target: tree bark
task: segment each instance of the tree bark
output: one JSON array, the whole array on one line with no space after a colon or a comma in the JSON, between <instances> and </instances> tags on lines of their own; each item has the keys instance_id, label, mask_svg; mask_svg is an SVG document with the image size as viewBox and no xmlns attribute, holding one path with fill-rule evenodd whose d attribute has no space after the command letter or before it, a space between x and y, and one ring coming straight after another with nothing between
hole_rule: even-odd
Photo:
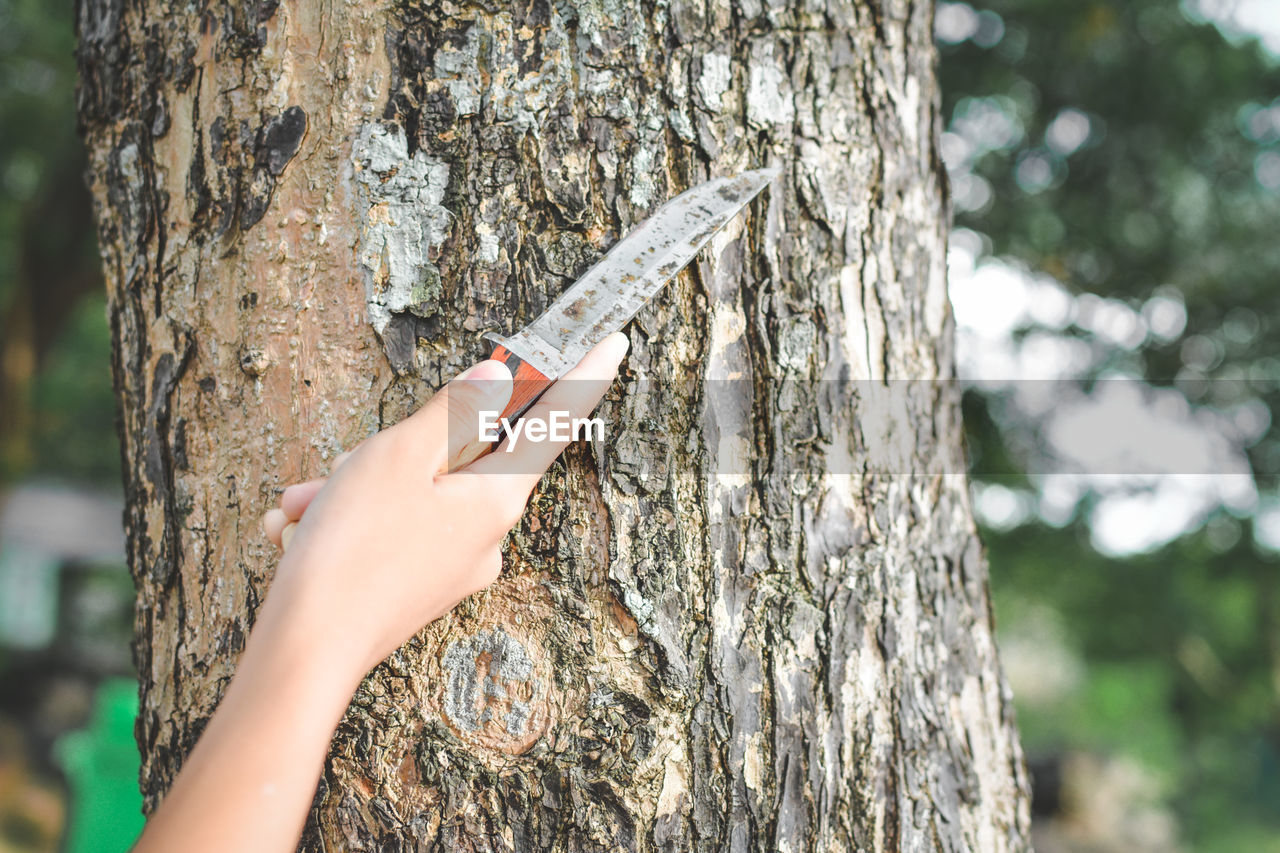
<instances>
[{"instance_id":1,"label":"tree bark","mask_svg":"<svg viewBox=\"0 0 1280 853\"><path fill-rule=\"evenodd\" d=\"M411 411L456 371L488 354L481 332L518 330L661 201L710 176L778 163L784 176L628 326L633 351L603 410L608 440L575 446L545 478L506 548L503 577L403 647L365 680L335 738L303 841L306 850L1004 850L1028 846L1027 779L994 644L985 568L966 495L945 283L945 187L936 146L939 119L930 4L904 0L840 0L790 4L568 0L504 3L400 2L195 4L80 0L80 108L108 288L125 473L129 559L138 587L135 657L141 681L142 788L150 810L171 782L226 685L271 577L275 556L257 524L285 484L323 474L332 456ZM407 529L404 547L432 549Z\"/></svg>"}]
</instances>

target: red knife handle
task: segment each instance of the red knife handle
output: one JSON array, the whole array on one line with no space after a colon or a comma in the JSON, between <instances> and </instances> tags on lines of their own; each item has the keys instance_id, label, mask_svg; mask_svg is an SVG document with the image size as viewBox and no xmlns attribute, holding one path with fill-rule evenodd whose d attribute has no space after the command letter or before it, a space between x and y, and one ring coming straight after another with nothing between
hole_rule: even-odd
<instances>
[{"instance_id":1,"label":"red knife handle","mask_svg":"<svg viewBox=\"0 0 1280 853\"><path fill-rule=\"evenodd\" d=\"M554 381L499 344L490 356L491 360L502 361L509 369L513 377L512 396L501 413L501 417L512 423L524 415ZM484 447L473 457L460 460L460 464L466 464L495 450L502 440L502 438Z\"/></svg>"},{"instance_id":2,"label":"red knife handle","mask_svg":"<svg viewBox=\"0 0 1280 853\"><path fill-rule=\"evenodd\" d=\"M513 379L512 396L500 416L513 421L523 415L551 385L553 381L503 346L497 345L489 359L503 362L510 369Z\"/></svg>"}]
</instances>

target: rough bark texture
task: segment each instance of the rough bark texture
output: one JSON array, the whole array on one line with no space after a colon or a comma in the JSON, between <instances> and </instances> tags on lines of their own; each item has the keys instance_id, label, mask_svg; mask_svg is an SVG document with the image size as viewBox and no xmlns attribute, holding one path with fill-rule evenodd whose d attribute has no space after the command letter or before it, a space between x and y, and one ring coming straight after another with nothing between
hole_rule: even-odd
<instances>
[{"instance_id":1,"label":"rough bark texture","mask_svg":"<svg viewBox=\"0 0 1280 853\"><path fill-rule=\"evenodd\" d=\"M784 176L629 327L634 350L606 406L607 442L574 447L546 478L508 546L502 580L421 634L367 678L338 732L303 843L310 850L1006 850L1027 844L1026 778L993 643L985 571L961 475L958 399L947 384L910 383L889 395L886 379L949 377L952 337L944 281L945 199L935 142L938 121L930 4L911 0L831 0L790 4L565 0L506 3L376 2L223 5L80 0L80 104L109 291L126 476L130 561L137 580L143 793L156 805L225 688L272 573L274 555L257 524L284 484L323 473L334 454L410 412L452 373L486 353L480 332L518 329L661 200L708 176L777 163Z\"/></svg>"}]
</instances>

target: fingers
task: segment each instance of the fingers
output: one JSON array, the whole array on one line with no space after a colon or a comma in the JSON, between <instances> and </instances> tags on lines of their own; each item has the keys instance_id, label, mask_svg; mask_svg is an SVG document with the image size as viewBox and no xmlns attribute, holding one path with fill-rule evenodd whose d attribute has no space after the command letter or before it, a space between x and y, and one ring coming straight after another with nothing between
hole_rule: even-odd
<instances>
[{"instance_id":1,"label":"fingers","mask_svg":"<svg viewBox=\"0 0 1280 853\"><path fill-rule=\"evenodd\" d=\"M292 522L281 508L273 508L264 514L262 521L263 530L269 540L278 547L282 547L282 535L284 528Z\"/></svg>"},{"instance_id":2,"label":"fingers","mask_svg":"<svg viewBox=\"0 0 1280 853\"><path fill-rule=\"evenodd\" d=\"M280 506L265 513L262 520L262 527L269 541L278 547L285 548L292 533L292 529L327 481L326 477L287 487L281 495ZM337 466L335 459L335 471Z\"/></svg>"},{"instance_id":3,"label":"fingers","mask_svg":"<svg viewBox=\"0 0 1280 853\"><path fill-rule=\"evenodd\" d=\"M512 387L511 372L504 363L494 360L487 360L475 365L452 380L415 413L391 430L412 435L412 443L426 454L426 461L433 473L439 473L448 469L452 460L466 458L473 445L479 445L480 412L501 411L510 399Z\"/></svg>"},{"instance_id":4,"label":"fingers","mask_svg":"<svg viewBox=\"0 0 1280 853\"><path fill-rule=\"evenodd\" d=\"M448 468L455 468L463 459L472 460L486 444L479 439L480 412L501 412L509 400L512 389L512 378L509 368L500 361L488 360L473 367L447 385L443 393L432 399L432 403L442 396L448 412Z\"/></svg>"},{"instance_id":5,"label":"fingers","mask_svg":"<svg viewBox=\"0 0 1280 853\"><path fill-rule=\"evenodd\" d=\"M496 360L487 360L476 365L456 377L412 416L393 429L411 432L414 446L424 451L431 471L435 473L457 467L474 458L485 446L479 435L480 412L501 412L509 400L512 389L512 376L506 365ZM268 539L279 547L287 548L297 522L327 482L326 477L287 487L282 494L279 508L270 510L263 516L262 525ZM357 448L335 456L331 474L355 452Z\"/></svg>"},{"instance_id":6,"label":"fingers","mask_svg":"<svg viewBox=\"0 0 1280 853\"><path fill-rule=\"evenodd\" d=\"M328 479L320 478L299 484L290 485L282 492L279 507L270 510L264 514L262 521L263 530L269 540L278 547L285 547L285 531L300 519ZM353 454L355 449L338 454L334 459L330 471L330 476Z\"/></svg>"},{"instance_id":7,"label":"fingers","mask_svg":"<svg viewBox=\"0 0 1280 853\"><path fill-rule=\"evenodd\" d=\"M604 340L589 352L575 368L560 378L524 416L525 421L536 420L550 424L553 412L570 419L587 417L596 406L616 376L618 368L629 347L626 335L615 333ZM513 442L509 451L505 446L465 468L470 473L503 475L504 482L501 488L504 492L515 487L526 498L547 468L572 441L570 436L563 438L548 438L544 441L520 440Z\"/></svg>"},{"instance_id":8,"label":"fingers","mask_svg":"<svg viewBox=\"0 0 1280 853\"><path fill-rule=\"evenodd\" d=\"M475 366L445 387L448 395L449 430L447 470L453 470L471 461L485 449L488 443L480 440L481 412L500 414L509 401L513 386L510 370L503 362L488 360Z\"/></svg>"},{"instance_id":9,"label":"fingers","mask_svg":"<svg viewBox=\"0 0 1280 853\"><path fill-rule=\"evenodd\" d=\"M301 518L306 509L327 481L325 477L289 486L282 493L280 501L280 508L290 521L296 521Z\"/></svg>"}]
</instances>

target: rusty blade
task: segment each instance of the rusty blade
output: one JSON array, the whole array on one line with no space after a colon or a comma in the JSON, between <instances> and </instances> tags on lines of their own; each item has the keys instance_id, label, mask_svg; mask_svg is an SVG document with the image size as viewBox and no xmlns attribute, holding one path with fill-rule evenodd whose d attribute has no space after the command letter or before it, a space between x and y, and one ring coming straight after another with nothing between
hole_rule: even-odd
<instances>
[{"instance_id":1,"label":"rusty blade","mask_svg":"<svg viewBox=\"0 0 1280 853\"><path fill-rule=\"evenodd\" d=\"M627 323L654 294L686 266L707 242L780 173L778 168L751 170L732 177L713 179L697 186L668 201L613 248L548 308L546 312L511 338L487 335L549 378L556 378L572 367L598 342Z\"/></svg>"}]
</instances>

